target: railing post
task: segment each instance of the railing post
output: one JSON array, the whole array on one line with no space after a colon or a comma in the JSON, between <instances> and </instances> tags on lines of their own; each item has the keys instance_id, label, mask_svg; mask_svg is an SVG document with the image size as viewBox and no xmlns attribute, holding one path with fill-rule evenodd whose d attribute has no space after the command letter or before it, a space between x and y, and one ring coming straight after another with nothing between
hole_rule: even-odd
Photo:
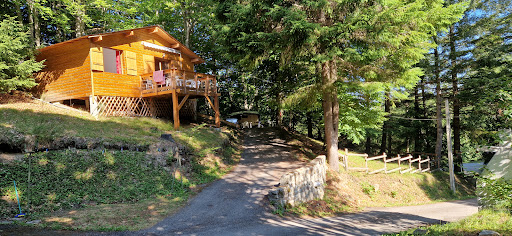
<instances>
[{"instance_id":1,"label":"railing post","mask_svg":"<svg viewBox=\"0 0 512 236\"><path fill-rule=\"evenodd\" d=\"M199 82L197 76L197 72L195 72L194 78L196 90L196 93L200 92L199 91Z\"/></svg>"},{"instance_id":2,"label":"railing post","mask_svg":"<svg viewBox=\"0 0 512 236\"><path fill-rule=\"evenodd\" d=\"M368 164L368 159L367 161L368 157L368 154L365 153L365 165L367 175L369 171Z\"/></svg>"},{"instance_id":3,"label":"railing post","mask_svg":"<svg viewBox=\"0 0 512 236\"><path fill-rule=\"evenodd\" d=\"M384 157L383 156L384 164L384 171L386 174L387 170L387 166L386 157L387 157L386 153L383 153Z\"/></svg>"},{"instance_id":4,"label":"railing post","mask_svg":"<svg viewBox=\"0 0 512 236\"><path fill-rule=\"evenodd\" d=\"M398 156L398 168L400 168L399 171L401 170L401 159L400 161L401 157L398 153L397 158Z\"/></svg>"},{"instance_id":5,"label":"railing post","mask_svg":"<svg viewBox=\"0 0 512 236\"><path fill-rule=\"evenodd\" d=\"M412 162L411 162L414 157L413 155L410 160L409 158L409 170L410 168L412 173Z\"/></svg>"},{"instance_id":6,"label":"railing post","mask_svg":"<svg viewBox=\"0 0 512 236\"><path fill-rule=\"evenodd\" d=\"M428 165L427 167L431 173L432 170L431 167L431 161L429 156L427 156L428 161L427 164Z\"/></svg>"},{"instance_id":7,"label":"railing post","mask_svg":"<svg viewBox=\"0 0 512 236\"><path fill-rule=\"evenodd\" d=\"M349 149L345 148L345 152L344 161L345 169L348 173L348 150Z\"/></svg>"},{"instance_id":8,"label":"railing post","mask_svg":"<svg viewBox=\"0 0 512 236\"><path fill-rule=\"evenodd\" d=\"M186 72L184 71L182 71L183 78L184 84L185 82L184 87L184 92L187 93L188 93L187 81L186 76Z\"/></svg>"},{"instance_id":9,"label":"railing post","mask_svg":"<svg viewBox=\"0 0 512 236\"><path fill-rule=\"evenodd\" d=\"M154 92L155 93L159 92L158 91L157 89L157 85L153 77L150 77L153 79L151 81Z\"/></svg>"},{"instance_id":10,"label":"railing post","mask_svg":"<svg viewBox=\"0 0 512 236\"><path fill-rule=\"evenodd\" d=\"M422 168L421 165L421 161L422 159L420 154L419 158L418 165L419 172L421 173Z\"/></svg>"}]
</instances>

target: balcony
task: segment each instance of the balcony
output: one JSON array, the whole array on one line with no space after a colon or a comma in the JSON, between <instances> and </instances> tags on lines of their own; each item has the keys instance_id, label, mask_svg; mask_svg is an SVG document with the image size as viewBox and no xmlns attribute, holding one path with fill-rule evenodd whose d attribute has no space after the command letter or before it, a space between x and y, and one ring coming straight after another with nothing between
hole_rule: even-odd
<instances>
[{"instance_id":1,"label":"balcony","mask_svg":"<svg viewBox=\"0 0 512 236\"><path fill-rule=\"evenodd\" d=\"M176 69L168 69L164 71L164 81L160 83L156 83L153 78L153 73L149 73L141 75L141 93L142 97L147 97L165 95L175 92L181 96L214 96L219 95L217 89L216 76Z\"/></svg>"}]
</instances>

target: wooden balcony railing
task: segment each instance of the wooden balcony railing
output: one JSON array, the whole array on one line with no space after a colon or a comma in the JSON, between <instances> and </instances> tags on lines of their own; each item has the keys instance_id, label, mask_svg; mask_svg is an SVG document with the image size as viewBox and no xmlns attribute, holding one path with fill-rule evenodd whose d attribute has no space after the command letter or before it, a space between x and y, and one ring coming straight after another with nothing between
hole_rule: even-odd
<instances>
[{"instance_id":1,"label":"wooden balcony railing","mask_svg":"<svg viewBox=\"0 0 512 236\"><path fill-rule=\"evenodd\" d=\"M201 95L212 96L217 93L217 84L215 76L200 73L185 71L177 69L168 69L164 71L164 75L165 81L161 83L156 83L153 79L153 73L150 73L141 75L141 88L142 94L164 94L168 91L176 89L179 89L181 94Z\"/></svg>"}]
</instances>

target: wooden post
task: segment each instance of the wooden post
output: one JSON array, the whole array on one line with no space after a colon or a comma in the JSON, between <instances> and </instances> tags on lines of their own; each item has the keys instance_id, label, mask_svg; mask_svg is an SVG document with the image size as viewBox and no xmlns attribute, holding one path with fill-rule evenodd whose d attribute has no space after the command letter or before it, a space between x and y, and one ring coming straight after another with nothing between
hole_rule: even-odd
<instances>
[{"instance_id":1,"label":"wooden post","mask_svg":"<svg viewBox=\"0 0 512 236\"><path fill-rule=\"evenodd\" d=\"M430 173L432 171L431 166L431 162L429 156L427 156L428 162L427 163L428 167L427 167L429 170Z\"/></svg>"},{"instance_id":2,"label":"wooden post","mask_svg":"<svg viewBox=\"0 0 512 236\"><path fill-rule=\"evenodd\" d=\"M419 173L421 173L422 168L421 165L421 159L422 161L421 156L420 154L418 164Z\"/></svg>"},{"instance_id":3,"label":"wooden post","mask_svg":"<svg viewBox=\"0 0 512 236\"><path fill-rule=\"evenodd\" d=\"M214 97L214 101L215 117L215 124L217 128L220 128L220 112L219 99L217 93L215 93Z\"/></svg>"},{"instance_id":4,"label":"wooden post","mask_svg":"<svg viewBox=\"0 0 512 236\"><path fill-rule=\"evenodd\" d=\"M384 171L386 174L387 170L387 166L386 157L387 157L386 153L383 153L384 157L383 156L384 164Z\"/></svg>"},{"instance_id":5,"label":"wooden post","mask_svg":"<svg viewBox=\"0 0 512 236\"><path fill-rule=\"evenodd\" d=\"M401 157L398 153L397 158L398 156L398 168L402 167L401 166L401 159L400 161ZM399 170L400 172L400 169Z\"/></svg>"},{"instance_id":6,"label":"wooden post","mask_svg":"<svg viewBox=\"0 0 512 236\"><path fill-rule=\"evenodd\" d=\"M179 113L178 95L176 91L173 91L172 94L173 113L174 125L174 129L177 130L178 130L180 126Z\"/></svg>"},{"instance_id":7,"label":"wooden post","mask_svg":"<svg viewBox=\"0 0 512 236\"><path fill-rule=\"evenodd\" d=\"M345 169L348 173L348 150L349 149L345 148L345 152L344 161Z\"/></svg>"},{"instance_id":8,"label":"wooden post","mask_svg":"<svg viewBox=\"0 0 512 236\"><path fill-rule=\"evenodd\" d=\"M446 121L447 144L448 154L449 167L450 183L451 188L454 194L456 193L454 175L454 169L453 162L451 133L450 119L449 104L448 99L445 100Z\"/></svg>"},{"instance_id":9,"label":"wooden post","mask_svg":"<svg viewBox=\"0 0 512 236\"><path fill-rule=\"evenodd\" d=\"M368 164L368 159L367 161L368 157L368 154L366 154L365 157L365 165L367 175L369 171Z\"/></svg>"},{"instance_id":10,"label":"wooden post","mask_svg":"<svg viewBox=\"0 0 512 236\"><path fill-rule=\"evenodd\" d=\"M413 157L409 159L409 169L411 169L411 174L412 172L412 162L411 161L414 157L413 155Z\"/></svg>"}]
</instances>

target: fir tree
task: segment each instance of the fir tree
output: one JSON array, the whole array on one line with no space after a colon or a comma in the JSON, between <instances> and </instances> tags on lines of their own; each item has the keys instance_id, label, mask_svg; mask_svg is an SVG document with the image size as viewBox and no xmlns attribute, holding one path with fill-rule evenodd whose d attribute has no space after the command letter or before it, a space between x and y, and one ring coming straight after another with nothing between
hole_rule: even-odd
<instances>
[{"instance_id":1,"label":"fir tree","mask_svg":"<svg viewBox=\"0 0 512 236\"><path fill-rule=\"evenodd\" d=\"M27 89L36 85L33 77L33 73L40 70L43 66L43 62L36 62L34 59L29 36L27 32L23 30L23 26L20 22L16 21L14 17L5 16L3 20L0 23L0 53L0 79L0 92L9 92L18 89Z\"/></svg>"},{"instance_id":2,"label":"fir tree","mask_svg":"<svg viewBox=\"0 0 512 236\"><path fill-rule=\"evenodd\" d=\"M281 54L283 65L290 61L300 59L316 68L318 79L315 86L322 96L322 102L328 162L333 170L338 170L338 143L339 127L343 127L347 124L339 124L340 118L339 94L347 91L339 89L347 84L368 83L378 84L382 91L394 88L413 87L422 71L414 67L432 45L427 42L442 27L458 21L463 11L462 5L444 7L443 1L344 1L324 0L318 1L228 1L219 4L217 15L222 24L218 36L230 56L244 64L249 65L256 63L275 53Z\"/></svg>"}]
</instances>

